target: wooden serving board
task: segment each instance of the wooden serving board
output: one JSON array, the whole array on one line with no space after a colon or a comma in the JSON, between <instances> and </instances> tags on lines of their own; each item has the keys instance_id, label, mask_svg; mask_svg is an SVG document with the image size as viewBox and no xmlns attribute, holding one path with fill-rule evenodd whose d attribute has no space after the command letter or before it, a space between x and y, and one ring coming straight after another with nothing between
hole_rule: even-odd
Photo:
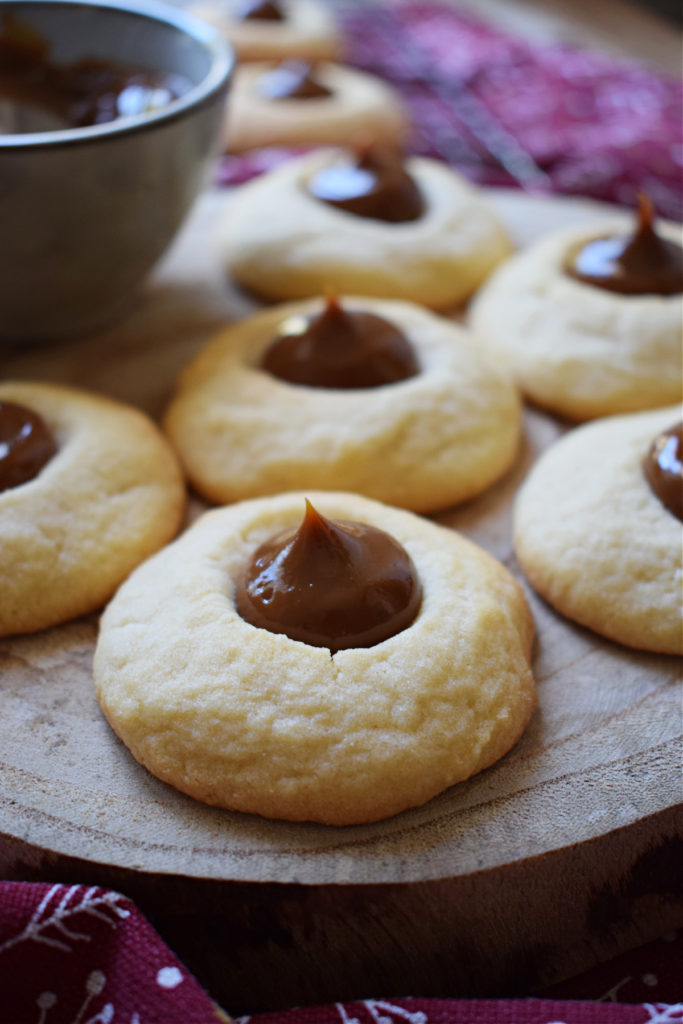
<instances>
[{"instance_id":1,"label":"wooden serving board","mask_svg":"<svg viewBox=\"0 0 683 1024\"><path fill-rule=\"evenodd\" d=\"M132 759L102 718L92 692L91 663L97 628L97 615L36 635L0 640L0 876L108 884L132 896L208 989L228 1010L239 1012L369 996L526 994L683 923L680 869L683 848L680 661L637 653L610 643L562 619L525 587L539 631L534 664L541 707L519 745L499 764L420 807L378 824L346 828L274 822L202 806L153 778ZM230 196L213 191L202 197L170 253L148 284L127 321L95 337L53 347L1 351L3 376L59 381L106 392L160 416L177 373L218 325L249 313L251 302L228 288L214 248L214 225ZM490 550L523 581L511 548L510 531L513 496L537 454L567 428L549 417L528 409L522 451L511 473L481 498L437 517ZM593 203L493 191L489 193L520 245L553 227L588 219L604 209ZM202 509L193 499L190 515Z\"/></svg>"}]
</instances>

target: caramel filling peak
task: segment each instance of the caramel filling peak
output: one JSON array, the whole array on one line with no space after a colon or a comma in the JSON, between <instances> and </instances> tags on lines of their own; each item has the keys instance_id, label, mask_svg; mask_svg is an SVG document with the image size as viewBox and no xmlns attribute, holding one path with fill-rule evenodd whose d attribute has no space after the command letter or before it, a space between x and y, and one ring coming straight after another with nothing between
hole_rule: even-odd
<instances>
[{"instance_id":1,"label":"caramel filling peak","mask_svg":"<svg viewBox=\"0 0 683 1024\"><path fill-rule=\"evenodd\" d=\"M419 219L424 213L425 205L422 195L416 183L405 168L399 151L389 147L370 146L360 151L354 161L334 163L316 173L308 183L309 194L321 201L357 216L395 223L409 222Z\"/></svg>"},{"instance_id":2,"label":"caramel filling peak","mask_svg":"<svg viewBox=\"0 0 683 1024\"><path fill-rule=\"evenodd\" d=\"M285 61L266 72L258 79L257 86L262 97L270 100L289 99L304 100L328 97L332 95L332 91L319 81L310 64L300 61Z\"/></svg>"},{"instance_id":3,"label":"caramel filling peak","mask_svg":"<svg viewBox=\"0 0 683 1024\"><path fill-rule=\"evenodd\" d=\"M242 6L239 13L239 17L243 20L255 20L284 21L285 17L280 5L270 0L248 0Z\"/></svg>"},{"instance_id":4,"label":"caramel filling peak","mask_svg":"<svg viewBox=\"0 0 683 1024\"><path fill-rule=\"evenodd\" d=\"M20 404L2 400L0 404L0 492L18 486L35 478L57 451L56 443L52 433L41 416L36 412Z\"/></svg>"},{"instance_id":5,"label":"caramel filling peak","mask_svg":"<svg viewBox=\"0 0 683 1024\"><path fill-rule=\"evenodd\" d=\"M387 533L369 525L356 522L330 520L320 515L307 499L303 521L298 528L273 537L258 548L237 584L236 605L240 616L253 625L317 647L327 647L332 654L341 649L371 647L406 629L414 620L420 608L422 592L414 565L404 548Z\"/></svg>"},{"instance_id":6,"label":"caramel filling peak","mask_svg":"<svg viewBox=\"0 0 683 1024\"><path fill-rule=\"evenodd\" d=\"M641 193L635 226L631 235L597 238L585 243L569 254L565 269L569 275L583 282L607 290L628 295L654 294L669 295L683 292L683 248L657 234L654 221L654 207L648 196Z\"/></svg>"},{"instance_id":7,"label":"caramel filling peak","mask_svg":"<svg viewBox=\"0 0 683 1024\"><path fill-rule=\"evenodd\" d=\"M413 376L420 370L411 344L400 330L386 319L367 312L345 310L334 295L329 295L322 313L307 317L296 317L284 322L280 332L265 351L261 365L263 369L278 378L292 383L314 387L339 388L366 388L395 383Z\"/></svg>"},{"instance_id":8,"label":"caramel filling peak","mask_svg":"<svg viewBox=\"0 0 683 1024\"><path fill-rule=\"evenodd\" d=\"M643 472L653 492L669 512L683 522L683 421L662 432L653 442L643 462Z\"/></svg>"}]
</instances>

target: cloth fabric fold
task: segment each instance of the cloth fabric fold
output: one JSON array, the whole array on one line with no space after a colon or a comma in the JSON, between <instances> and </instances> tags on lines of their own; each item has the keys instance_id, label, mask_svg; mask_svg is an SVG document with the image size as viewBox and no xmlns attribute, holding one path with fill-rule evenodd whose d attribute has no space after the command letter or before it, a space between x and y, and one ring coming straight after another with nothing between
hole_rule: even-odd
<instances>
[{"instance_id":1,"label":"cloth fabric fold","mask_svg":"<svg viewBox=\"0 0 683 1024\"><path fill-rule=\"evenodd\" d=\"M218 1024L231 1018L217 1004L169 948L134 903L119 893L95 886L0 881L0 1021L4 1024ZM555 988L558 995L527 999L377 998L237 1017L241 1024L673 1024L683 1022L680 969L683 935L671 935Z\"/></svg>"}]
</instances>

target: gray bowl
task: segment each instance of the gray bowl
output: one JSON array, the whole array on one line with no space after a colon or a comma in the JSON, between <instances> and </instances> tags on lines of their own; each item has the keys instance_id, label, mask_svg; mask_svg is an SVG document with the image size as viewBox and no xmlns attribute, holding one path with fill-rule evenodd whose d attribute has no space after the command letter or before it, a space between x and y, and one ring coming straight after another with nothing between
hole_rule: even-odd
<instances>
[{"instance_id":1,"label":"gray bowl","mask_svg":"<svg viewBox=\"0 0 683 1024\"><path fill-rule=\"evenodd\" d=\"M234 57L215 29L183 11L151 0L15 0L0 0L0 19L7 10L50 42L50 62L68 64L83 56L182 75L191 83L188 91L158 110L87 127L0 135L0 339L13 342L57 340L95 330L125 314L145 276L166 249L207 180L218 143Z\"/></svg>"}]
</instances>

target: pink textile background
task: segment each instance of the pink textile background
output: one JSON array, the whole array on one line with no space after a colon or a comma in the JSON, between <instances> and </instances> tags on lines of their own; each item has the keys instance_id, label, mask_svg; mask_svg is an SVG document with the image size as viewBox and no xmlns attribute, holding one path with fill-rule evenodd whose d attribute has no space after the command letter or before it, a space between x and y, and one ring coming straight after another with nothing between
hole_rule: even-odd
<instances>
[{"instance_id":1,"label":"pink textile background","mask_svg":"<svg viewBox=\"0 0 683 1024\"><path fill-rule=\"evenodd\" d=\"M449 7L434 3L395 2L389 7L349 2L339 4L339 15L347 43L346 62L390 80L403 97L415 127L409 148L412 152L442 158L479 184L519 187L537 193L576 194L633 207L639 189L650 193L660 217L683 220L683 119L681 81L634 64L559 45L536 46ZM222 159L218 182L236 185L288 158L288 151L272 149Z\"/></svg>"}]
</instances>

